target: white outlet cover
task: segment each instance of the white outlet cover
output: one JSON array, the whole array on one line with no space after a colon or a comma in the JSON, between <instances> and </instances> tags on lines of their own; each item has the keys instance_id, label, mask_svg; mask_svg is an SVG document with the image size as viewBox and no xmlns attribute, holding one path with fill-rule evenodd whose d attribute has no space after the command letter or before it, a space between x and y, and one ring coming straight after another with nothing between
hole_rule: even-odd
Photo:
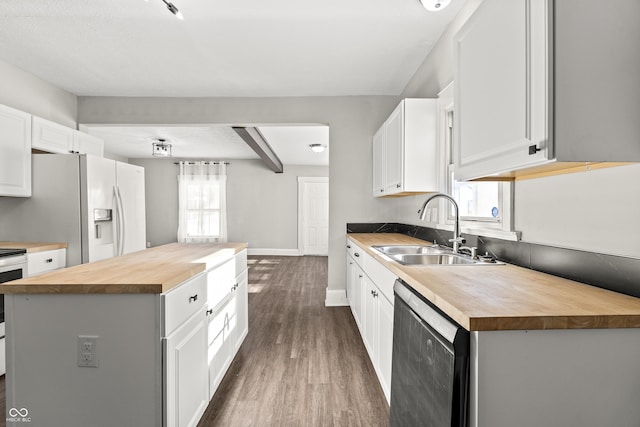
<instances>
[{"instance_id":1,"label":"white outlet cover","mask_svg":"<svg viewBox=\"0 0 640 427\"><path fill-rule=\"evenodd\" d=\"M79 367L98 367L97 344L98 336L93 336L84 335L78 336L77 351L77 363Z\"/></svg>"}]
</instances>

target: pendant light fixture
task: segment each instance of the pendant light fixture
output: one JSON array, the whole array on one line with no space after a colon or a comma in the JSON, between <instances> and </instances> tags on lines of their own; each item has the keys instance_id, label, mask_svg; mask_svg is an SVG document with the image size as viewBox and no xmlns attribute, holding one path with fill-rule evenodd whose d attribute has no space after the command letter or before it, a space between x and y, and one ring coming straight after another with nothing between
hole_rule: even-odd
<instances>
[{"instance_id":1,"label":"pendant light fixture","mask_svg":"<svg viewBox=\"0 0 640 427\"><path fill-rule=\"evenodd\" d=\"M420 2L426 10L430 11L435 12L442 10L447 6L448 6L451 0L419 0Z\"/></svg>"},{"instance_id":2,"label":"pendant light fixture","mask_svg":"<svg viewBox=\"0 0 640 427\"><path fill-rule=\"evenodd\" d=\"M172 157L172 145L168 143L166 139L158 138L152 144L152 156L157 157Z\"/></svg>"}]
</instances>

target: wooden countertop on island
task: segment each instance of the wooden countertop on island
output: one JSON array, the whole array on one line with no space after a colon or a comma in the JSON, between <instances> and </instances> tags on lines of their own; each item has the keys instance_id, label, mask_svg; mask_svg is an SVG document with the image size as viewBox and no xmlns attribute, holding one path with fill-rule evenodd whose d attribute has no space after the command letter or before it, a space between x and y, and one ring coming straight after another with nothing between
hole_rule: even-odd
<instances>
[{"instance_id":1,"label":"wooden countertop on island","mask_svg":"<svg viewBox=\"0 0 640 427\"><path fill-rule=\"evenodd\" d=\"M68 247L67 243L53 242L24 242L4 241L0 241L0 248L13 249L25 249L29 253L53 250L60 249L65 249Z\"/></svg>"},{"instance_id":2,"label":"wooden countertop on island","mask_svg":"<svg viewBox=\"0 0 640 427\"><path fill-rule=\"evenodd\" d=\"M101 261L94 262L54 271L43 275L17 280L0 285L0 294L120 294L143 293L163 293L203 271L221 263L247 247L247 243L172 243Z\"/></svg>"},{"instance_id":3,"label":"wooden countertop on island","mask_svg":"<svg viewBox=\"0 0 640 427\"><path fill-rule=\"evenodd\" d=\"M384 233L354 233L346 235L374 258L469 331L564 329L640 328L640 298L633 297L551 275L511 265L403 266L370 247L374 245L426 244L421 240L400 234Z\"/></svg>"}]
</instances>

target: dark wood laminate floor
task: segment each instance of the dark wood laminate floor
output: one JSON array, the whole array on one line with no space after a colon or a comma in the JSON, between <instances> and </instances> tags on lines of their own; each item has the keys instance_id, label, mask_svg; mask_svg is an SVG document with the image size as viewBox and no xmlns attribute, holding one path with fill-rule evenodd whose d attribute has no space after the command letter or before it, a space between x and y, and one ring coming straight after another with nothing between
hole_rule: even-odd
<instances>
[{"instance_id":1,"label":"dark wood laminate floor","mask_svg":"<svg viewBox=\"0 0 640 427\"><path fill-rule=\"evenodd\" d=\"M249 257L249 333L198 426L384 426L388 425L389 409L350 311L347 307L324 308L325 290L327 279L327 257ZM0 413L5 413L5 376L0 378ZM4 417L0 417L0 427L4 427L6 422Z\"/></svg>"},{"instance_id":2,"label":"dark wood laminate floor","mask_svg":"<svg viewBox=\"0 0 640 427\"><path fill-rule=\"evenodd\" d=\"M202 419L198 427L221 426L388 426L388 407L349 307L324 307L327 278L327 257L263 257L249 257L249 333Z\"/></svg>"}]
</instances>

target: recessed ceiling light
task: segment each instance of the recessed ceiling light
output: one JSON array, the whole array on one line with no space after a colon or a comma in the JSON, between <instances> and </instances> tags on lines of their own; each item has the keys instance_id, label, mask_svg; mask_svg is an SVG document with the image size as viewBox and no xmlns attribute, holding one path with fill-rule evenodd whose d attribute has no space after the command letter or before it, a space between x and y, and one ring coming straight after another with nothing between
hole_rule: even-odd
<instances>
[{"instance_id":1,"label":"recessed ceiling light","mask_svg":"<svg viewBox=\"0 0 640 427\"><path fill-rule=\"evenodd\" d=\"M426 10L434 12L439 11L443 9L447 6L448 6L451 0L419 0L420 2Z\"/></svg>"},{"instance_id":2,"label":"recessed ceiling light","mask_svg":"<svg viewBox=\"0 0 640 427\"><path fill-rule=\"evenodd\" d=\"M326 145L325 145L317 143L315 144L310 144L309 146L313 151L317 153L321 153L325 151L326 147Z\"/></svg>"}]
</instances>

